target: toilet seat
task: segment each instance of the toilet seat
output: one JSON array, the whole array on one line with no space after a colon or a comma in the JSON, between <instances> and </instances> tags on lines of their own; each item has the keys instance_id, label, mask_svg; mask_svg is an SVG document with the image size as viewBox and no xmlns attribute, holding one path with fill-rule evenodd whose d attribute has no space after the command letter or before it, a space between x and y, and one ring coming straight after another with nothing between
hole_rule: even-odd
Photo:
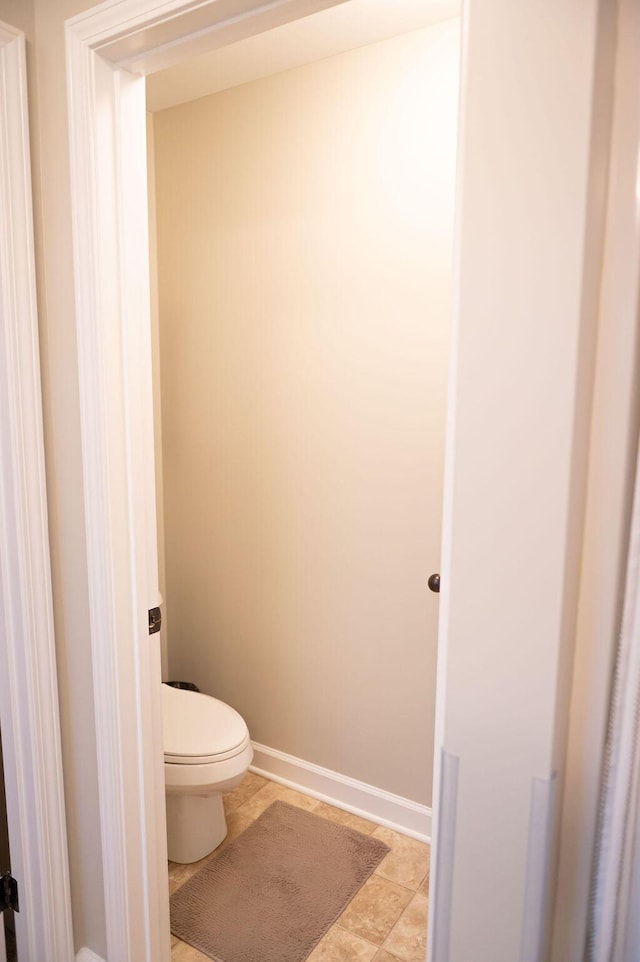
<instances>
[{"instance_id":1,"label":"toilet seat","mask_svg":"<svg viewBox=\"0 0 640 962\"><path fill-rule=\"evenodd\" d=\"M207 765L221 763L244 753L250 744L249 733L245 722L241 715L225 703L208 695L176 688L162 684L163 745L165 762L174 765Z\"/></svg>"},{"instance_id":2,"label":"toilet seat","mask_svg":"<svg viewBox=\"0 0 640 962\"><path fill-rule=\"evenodd\" d=\"M220 763L226 760L234 758L243 753L250 744L250 737L248 733L241 744L226 752L221 752L214 755L187 756L183 755L165 753L164 756L165 763L177 765L210 765Z\"/></svg>"}]
</instances>

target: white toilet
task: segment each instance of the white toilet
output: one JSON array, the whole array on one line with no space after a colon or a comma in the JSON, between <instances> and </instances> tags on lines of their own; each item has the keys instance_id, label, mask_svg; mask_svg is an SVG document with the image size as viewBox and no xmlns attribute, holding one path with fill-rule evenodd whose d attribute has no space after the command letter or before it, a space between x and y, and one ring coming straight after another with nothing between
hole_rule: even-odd
<instances>
[{"instance_id":1,"label":"white toilet","mask_svg":"<svg viewBox=\"0 0 640 962\"><path fill-rule=\"evenodd\" d=\"M201 693L180 689L162 684L163 734L167 819L168 856L171 861L189 863L201 859L221 843L228 833L221 795L238 787L252 761L253 751L246 723L237 711L219 700Z\"/></svg>"}]
</instances>

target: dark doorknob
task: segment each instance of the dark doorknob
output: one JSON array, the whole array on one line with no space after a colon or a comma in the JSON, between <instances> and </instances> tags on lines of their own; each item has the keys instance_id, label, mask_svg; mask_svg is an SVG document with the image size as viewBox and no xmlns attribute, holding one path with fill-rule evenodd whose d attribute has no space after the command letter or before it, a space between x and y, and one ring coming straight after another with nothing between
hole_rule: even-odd
<instances>
[{"instance_id":1,"label":"dark doorknob","mask_svg":"<svg viewBox=\"0 0 640 962\"><path fill-rule=\"evenodd\" d=\"M428 586L430 590L436 593L440 593L440 573L434 573L429 577L428 582Z\"/></svg>"}]
</instances>

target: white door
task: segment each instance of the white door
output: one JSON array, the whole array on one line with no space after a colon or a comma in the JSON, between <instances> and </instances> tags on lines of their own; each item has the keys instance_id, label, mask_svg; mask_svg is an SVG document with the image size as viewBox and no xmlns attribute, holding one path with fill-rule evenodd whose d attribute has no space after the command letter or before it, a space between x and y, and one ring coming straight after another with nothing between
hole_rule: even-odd
<instances>
[{"instance_id":1,"label":"white door","mask_svg":"<svg viewBox=\"0 0 640 962\"><path fill-rule=\"evenodd\" d=\"M607 154L614 20L601 20L596 0L562 3L562 17L552 0L526 5L472 0L467 6L461 111L456 309L444 520L436 736L436 842L433 861L429 959L433 962L540 962L548 957L547 939L553 902L554 839L564 768L581 555L594 352L601 267Z\"/></svg>"}]
</instances>

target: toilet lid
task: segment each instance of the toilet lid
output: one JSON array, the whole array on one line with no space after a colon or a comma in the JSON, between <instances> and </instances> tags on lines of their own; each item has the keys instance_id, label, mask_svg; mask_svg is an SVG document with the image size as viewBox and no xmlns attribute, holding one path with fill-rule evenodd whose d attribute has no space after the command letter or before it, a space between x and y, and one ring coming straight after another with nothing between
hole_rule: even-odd
<instances>
[{"instance_id":1,"label":"toilet lid","mask_svg":"<svg viewBox=\"0 0 640 962\"><path fill-rule=\"evenodd\" d=\"M163 744L165 760L175 763L200 763L217 760L221 756L228 757L243 749L249 741L248 729L241 715L225 703L206 694L175 688L162 683Z\"/></svg>"}]
</instances>

